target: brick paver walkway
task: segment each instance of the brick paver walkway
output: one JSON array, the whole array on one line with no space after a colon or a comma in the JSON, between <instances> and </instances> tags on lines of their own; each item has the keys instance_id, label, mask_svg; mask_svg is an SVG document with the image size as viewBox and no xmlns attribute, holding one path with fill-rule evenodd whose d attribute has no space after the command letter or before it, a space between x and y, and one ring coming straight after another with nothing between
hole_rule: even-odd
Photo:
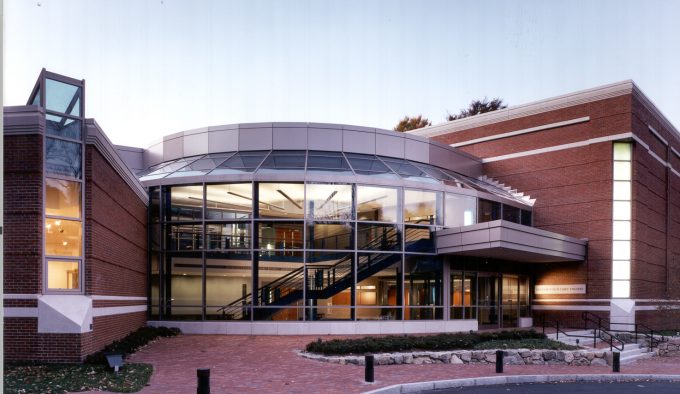
<instances>
[{"instance_id":1,"label":"brick paver walkway","mask_svg":"<svg viewBox=\"0 0 680 394\"><path fill-rule=\"evenodd\" d=\"M301 358L294 352L318 337L312 336L229 336L207 335L182 335L178 337L160 339L130 357L130 362L143 362L153 364L154 372L149 386L143 390L144 394L160 393L165 394L196 392L196 368L211 368L211 393L359 393L392 384L496 375L494 365L452 365L448 364L375 366L376 383L368 385L363 382L363 366L330 364ZM527 366L505 365L504 370L507 375L534 374L594 374L611 373L611 367ZM622 373L680 374L680 357L648 359L620 367Z\"/></svg>"}]
</instances>

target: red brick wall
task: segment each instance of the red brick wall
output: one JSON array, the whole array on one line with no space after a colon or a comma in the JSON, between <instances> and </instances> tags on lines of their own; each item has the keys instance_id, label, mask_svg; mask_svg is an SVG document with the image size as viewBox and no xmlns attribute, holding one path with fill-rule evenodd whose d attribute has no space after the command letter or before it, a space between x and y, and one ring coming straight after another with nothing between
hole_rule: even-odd
<instances>
[{"instance_id":1,"label":"red brick wall","mask_svg":"<svg viewBox=\"0 0 680 394\"><path fill-rule=\"evenodd\" d=\"M4 232L3 236L4 246L4 293L36 294L41 292L42 280L42 167L43 147L42 136L38 134L31 135L8 135L4 137Z\"/></svg>"}]
</instances>

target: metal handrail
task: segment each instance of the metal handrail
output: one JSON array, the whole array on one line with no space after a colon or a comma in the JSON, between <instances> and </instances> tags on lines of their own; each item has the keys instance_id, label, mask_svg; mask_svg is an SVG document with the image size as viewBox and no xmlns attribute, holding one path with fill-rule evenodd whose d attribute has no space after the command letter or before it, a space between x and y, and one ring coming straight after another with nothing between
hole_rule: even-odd
<instances>
[{"instance_id":1,"label":"metal handrail","mask_svg":"<svg viewBox=\"0 0 680 394\"><path fill-rule=\"evenodd\" d=\"M559 340L559 334L561 333L564 335L569 337L586 338L590 339L591 337L590 335L584 335L572 334L568 333L560 328L560 324L559 321L553 321L545 319L545 316L542 317L542 333L545 334L545 330L546 326L556 329L556 340ZM597 333L594 329L592 337L593 342L593 346L595 349L597 342Z\"/></svg>"},{"instance_id":2,"label":"metal handrail","mask_svg":"<svg viewBox=\"0 0 680 394\"><path fill-rule=\"evenodd\" d=\"M634 330L629 330L611 329L612 325L611 321L591 312L586 311L582 313L582 318L584 321L584 327L587 328L588 321L595 323L591 316L597 319L598 327L606 325L611 332L624 333L629 333L634 335L636 344L638 340L639 333L649 340L650 347L650 351L661 343L667 341L666 336L648 326L641 323L613 323L617 325L633 326ZM640 328L646 329L648 332L641 331ZM655 338L655 334L659 336L659 338Z\"/></svg>"}]
</instances>

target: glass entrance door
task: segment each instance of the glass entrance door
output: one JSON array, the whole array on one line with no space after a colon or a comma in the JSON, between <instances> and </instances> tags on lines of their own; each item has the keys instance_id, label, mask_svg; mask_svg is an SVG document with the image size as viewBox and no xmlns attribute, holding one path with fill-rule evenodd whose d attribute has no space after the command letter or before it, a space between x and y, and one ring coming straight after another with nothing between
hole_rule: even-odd
<instances>
[{"instance_id":1,"label":"glass entrance door","mask_svg":"<svg viewBox=\"0 0 680 394\"><path fill-rule=\"evenodd\" d=\"M514 275L502 275L502 328L513 328L518 326L519 304L519 283L518 276Z\"/></svg>"},{"instance_id":2,"label":"glass entrance door","mask_svg":"<svg viewBox=\"0 0 680 394\"><path fill-rule=\"evenodd\" d=\"M480 273L478 277L478 321L480 329L497 328L499 327L499 290L499 277L494 274L482 274Z\"/></svg>"}]
</instances>

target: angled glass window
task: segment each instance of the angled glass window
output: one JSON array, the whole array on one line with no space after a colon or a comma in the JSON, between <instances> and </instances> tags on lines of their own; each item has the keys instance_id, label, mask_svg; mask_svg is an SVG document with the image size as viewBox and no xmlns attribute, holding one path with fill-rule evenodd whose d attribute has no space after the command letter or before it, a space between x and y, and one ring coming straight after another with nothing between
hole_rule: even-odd
<instances>
[{"instance_id":1,"label":"angled glass window","mask_svg":"<svg viewBox=\"0 0 680 394\"><path fill-rule=\"evenodd\" d=\"M251 217L253 208L252 193L252 183L239 183L237 184L226 184L206 185L206 209L205 211L206 219L216 220L227 219L246 219Z\"/></svg>"},{"instance_id":2,"label":"angled glass window","mask_svg":"<svg viewBox=\"0 0 680 394\"><path fill-rule=\"evenodd\" d=\"M358 220L392 222L397 222L399 213L398 196L398 190L393 188L388 188L365 186L357 185L356 210Z\"/></svg>"},{"instance_id":3,"label":"angled glass window","mask_svg":"<svg viewBox=\"0 0 680 394\"><path fill-rule=\"evenodd\" d=\"M81 216L81 184L77 182L62 180L58 179L46 178L45 181L46 192L45 211L46 215L54 216L80 218Z\"/></svg>"},{"instance_id":4,"label":"angled glass window","mask_svg":"<svg viewBox=\"0 0 680 394\"><path fill-rule=\"evenodd\" d=\"M81 139L81 121L59 116L48 114L46 114L46 133L49 134L62 137L79 140Z\"/></svg>"},{"instance_id":5,"label":"angled glass window","mask_svg":"<svg viewBox=\"0 0 680 394\"><path fill-rule=\"evenodd\" d=\"M417 167L405 160L393 158L381 157L382 161L386 164L395 172L403 178L416 181L434 183L438 183L435 179L431 177L426 173Z\"/></svg>"},{"instance_id":6,"label":"angled glass window","mask_svg":"<svg viewBox=\"0 0 680 394\"><path fill-rule=\"evenodd\" d=\"M298 218L302 219L304 216L304 185L301 183L259 183L258 187L259 195L259 217L266 218Z\"/></svg>"},{"instance_id":7,"label":"angled glass window","mask_svg":"<svg viewBox=\"0 0 680 394\"><path fill-rule=\"evenodd\" d=\"M339 175L353 175L352 171L345 157L339 152L309 151L307 159L307 172L324 171L332 171Z\"/></svg>"},{"instance_id":8,"label":"angled glass window","mask_svg":"<svg viewBox=\"0 0 680 394\"><path fill-rule=\"evenodd\" d=\"M46 138L46 148L45 169L48 174L53 174L67 176L75 178L81 178L82 172L82 144L51 138Z\"/></svg>"},{"instance_id":9,"label":"angled glass window","mask_svg":"<svg viewBox=\"0 0 680 394\"><path fill-rule=\"evenodd\" d=\"M353 219L352 200L352 186L345 184L308 184L306 197L308 206L308 217L318 220L349 220Z\"/></svg>"},{"instance_id":10,"label":"angled glass window","mask_svg":"<svg viewBox=\"0 0 680 394\"><path fill-rule=\"evenodd\" d=\"M144 181L149 180L162 178L173 172L182 168L202 157L202 155L188 158L183 158L171 161L168 162L149 173L140 178L140 181Z\"/></svg>"},{"instance_id":11,"label":"angled glass window","mask_svg":"<svg viewBox=\"0 0 680 394\"><path fill-rule=\"evenodd\" d=\"M45 91L46 95L46 109L75 116L80 116L80 104L81 88L73 85L50 79L46 79L46 87Z\"/></svg>"},{"instance_id":12,"label":"angled glass window","mask_svg":"<svg viewBox=\"0 0 680 394\"><path fill-rule=\"evenodd\" d=\"M269 151L249 151L245 152L239 152L235 154L221 164L214 170L210 172L210 175L230 174L249 173L253 172L261 164L263 160L269 153Z\"/></svg>"},{"instance_id":13,"label":"angled glass window","mask_svg":"<svg viewBox=\"0 0 680 394\"><path fill-rule=\"evenodd\" d=\"M431 177L441 182L453 185L457 185L456 183L452 182L452 178L445 173L440 169L436 167L426 164L409 161L409 163L417 167L426 173Z\"/></svg>"},{"instance_id":14,"label":"angled glass window","mask_svg":"<svg viewBox=\"0 0 680 394\"><path fill-rule=\"evenodd\" d=\"M235 153L232 152L225 152L227 153L209 154L179 169L167 177L169 178L173 177L196 176L205 175Z\"/></svg>"},{"instance_id":15,"label":"angled glass window","mask_svg":"<svg viewBox=\"0 0 680 394\"><path fill-rule=\"evenodd\" d=\"M346 153L346 156L356 174L367 175L372 175L396 179L399 177L391 171L393 170L388 167L374 155L354 154Z\"/></svg>"},{"instance_id":16,"label":"angled glass window","mask_svg":"<svg viewBox=\"0 0 680 394\"><path fill-rule=\"evenodd\" d=\"M304 151L272 151L272 153L267 157L259 168L258 173L274 173L282 171L287 171L304 170L305 166L306 156Z\"/></svg>"},{"instance_id":17,"label":"angled glass window","mask_svg":"<svg viewBox=\"0 0 680 394\"><path fill-rule=\"evenodd\" d=\"M35 95L29 101L31 105L41 106L41 90L39 87L36 91Z\"/></svg>"}]
</instances>

